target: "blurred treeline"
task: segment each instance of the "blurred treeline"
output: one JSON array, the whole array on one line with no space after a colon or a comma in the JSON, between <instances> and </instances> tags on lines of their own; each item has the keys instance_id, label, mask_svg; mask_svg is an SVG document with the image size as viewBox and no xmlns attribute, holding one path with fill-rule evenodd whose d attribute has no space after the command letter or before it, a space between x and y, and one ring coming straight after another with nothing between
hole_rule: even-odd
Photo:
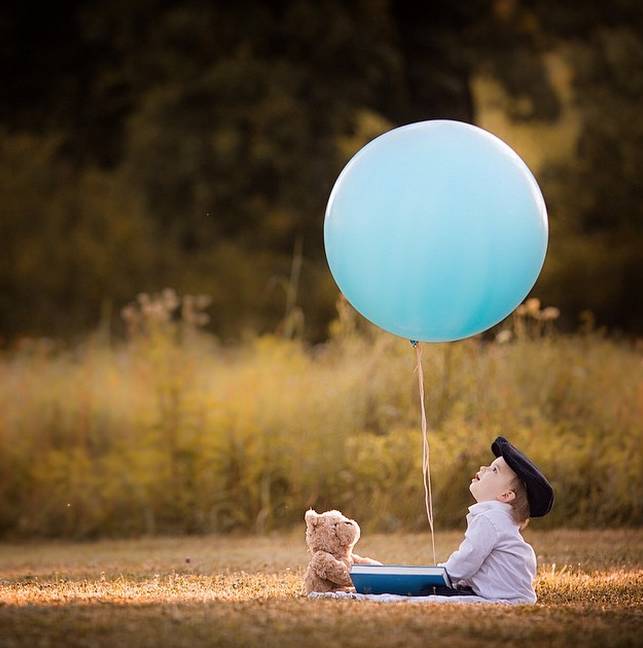
<instances>
[{"instance_id":1,"label":"blurred treeline","mask_svg":"<svg viewBox=\"0 0 643 648\"><path fill-rule=\"evenodd\" d=\"M0 536L88 537L162 533L188 533L268 530L302 524L306 508L339 508L370 530L428 530L424 500L415 354L408 343L370 326L341 300L328 342L312 347L282 336L262 335L230 348L200 330L205 301L166 293L142 297L126 311L128 342L109 347L98 334L73 351L60 352L41 341L2 356L0 363ZM640 353L594 329L590 319L576 336L562 335L555 328L555 309L540 309L537 299L526 302L491 342L478 336L459 343L423 345L435 521L437 528L462 527L468 506L474 502L467 488L477 469L493 459L489 446L497 434L505 435L537 463L555 487L556 503L550 515L532 522L540 527L571 526L591 527L639 525L643 522L642 373Z\"/></svg>"},{"instance_id":2,"label":"blurred treeline","mask_svg":"<svg viewBox=\"0 0 643 648\"><path fill-rule=\"evenodd\" d=\"M311 341L325 340L337 293L326 266L322 246L323 211L334 180L344 164L364 143L395 125L431 118L454 118L485 125L483 88L492 85L502 94L495 106L508 121L507 141L524 126L533 127L527 143L517 149L530 162L529 143L542 144L545 132L561 128L535 169L551 215L551 237L547 260L534 294L562 308L561 328L575 329L579 311L590 309L600 324L634 334L642 331L641 268L643 197L643 77L642 4L637 0L566 2L509 0L423 3L411 0L229 2L152 0L93 2L9 2L0 11L3 95L0 105L0 337L7 343L22 335L73 338L102 322L116 324L121 307L140 291L155 291L167 286L212 296L210 329L226 340L247 331L270 332L288 315ZM261 353L287 353L288 363L312 362L286 345ZM83 366L115 369L91 352ZM557 85L554 62L569 72L567 84ZM559 152L557 143L570 140L569 150Z\"/></svg>"}]
</instances>

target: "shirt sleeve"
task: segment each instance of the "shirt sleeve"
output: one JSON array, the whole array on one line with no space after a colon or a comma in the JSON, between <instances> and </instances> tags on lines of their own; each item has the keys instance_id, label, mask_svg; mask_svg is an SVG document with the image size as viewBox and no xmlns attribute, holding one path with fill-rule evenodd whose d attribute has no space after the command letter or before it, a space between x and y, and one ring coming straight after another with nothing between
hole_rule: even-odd
<instances>
[{"instance_id":1,"label":"shirt sleeve","mask_svg":"<svg viewBox=\"0 0 643 648\"><path fill-rule=\"evenodd\" d=\"M491 552L497 541L497 531L489 519L481 514L472 519L465 533L464 539L457 550L451 554L446 563L437 564L445 568L452 582L468 578L477 572L485 559Z\"/></svg>"}]
</instances>

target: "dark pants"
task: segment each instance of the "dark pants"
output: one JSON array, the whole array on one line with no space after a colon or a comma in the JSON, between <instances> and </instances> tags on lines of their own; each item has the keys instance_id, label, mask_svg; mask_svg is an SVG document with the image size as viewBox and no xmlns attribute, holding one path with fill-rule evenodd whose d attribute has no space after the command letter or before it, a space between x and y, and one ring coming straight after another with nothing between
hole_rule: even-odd
<instances>
[{"instance_id":1,"label":"dark pants","mask_svg":"<svg viewBox=\"0 0 643 648\"><path fill-rule=\"evenodd\" d=\"M424 593L425 596L431 595L450 596L469 596L467 595L478 596L471 587L465 586L458 588L451 588L444 586L434 586Z\"/></svg>"}]
</instances>

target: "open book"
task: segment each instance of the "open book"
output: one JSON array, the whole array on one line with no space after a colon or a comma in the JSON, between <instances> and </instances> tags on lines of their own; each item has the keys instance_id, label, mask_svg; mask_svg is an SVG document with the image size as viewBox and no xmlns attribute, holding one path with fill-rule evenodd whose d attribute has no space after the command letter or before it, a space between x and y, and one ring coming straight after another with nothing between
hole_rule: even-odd
<instances>
[{"instance_id":1,"label":"open book","mask_svg":"<svg viewBox=\"0 0 643 648\"><path fill-rule=\"evenodd\" d=\"M429 595L434 593L434 587L452 587L451 583L444 567L430 566L418 566L391 564L381 565L366 565L354 564L350 571L350 575L357 592L367 594L381 594L386 593L415 596Z\"/></svg>"}]
</instances>

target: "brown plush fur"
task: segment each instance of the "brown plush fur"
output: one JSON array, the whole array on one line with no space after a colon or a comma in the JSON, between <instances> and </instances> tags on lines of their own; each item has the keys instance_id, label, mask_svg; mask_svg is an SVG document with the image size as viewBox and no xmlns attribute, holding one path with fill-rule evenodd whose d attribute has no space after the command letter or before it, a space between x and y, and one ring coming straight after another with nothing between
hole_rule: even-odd
<instances>
[{"instance_id":1,"label":"brown plush fur","mask_svg":"<svg viewBox=\"0 0 643 648\"><path fill-rule=\"evenodd\" d=\"M353 549L360 537L360 528L357 522L344 516L340 511L333 510L320 514L311 509L305 513L307 546L312 556L304 578L304 594L314 591L320 592L335 591L355 591L348 572L353 564L383 564L378 561L355 554Z\"/></svg>"}]
</instances>

